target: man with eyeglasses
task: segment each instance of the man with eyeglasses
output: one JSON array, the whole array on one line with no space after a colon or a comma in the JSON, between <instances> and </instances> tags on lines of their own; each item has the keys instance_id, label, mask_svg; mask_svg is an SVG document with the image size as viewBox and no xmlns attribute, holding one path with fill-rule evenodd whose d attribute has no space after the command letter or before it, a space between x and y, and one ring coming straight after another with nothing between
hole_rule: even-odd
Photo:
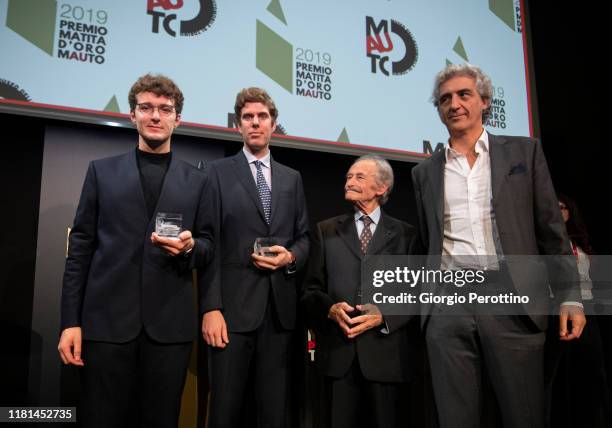
<instances>
[{"instance_id":1,"label":"man with eyeglasses","mask_svg":"<svg viewBox=\"0 0 612 428\"><path fill-rule=\"evenodd\" d=\"M203 268L212 257L214 196L204 173L174 157L171 151L171 135L180 122L184 98L179 88L167 77L147 74L138 79L129 92L130 116L139 134L137 147L126 154L90 162L70 237L62 290L62 332L58 348L63 363L81 367L83 405L79 409L79 417L85 427L172 427L178 424L180 401L194 338L198 335L192 275L193 268ZM181 231L177 237L160 236L155 231L158 213L173 213L182 215Z\"/></svg>"},{"instance_id":2,"label":"man with eyeglasses","mask_svg":"<svg viewBox=\"0 0 612 428\"><path fill-rule=\"evenodd\" d=\"M247 87L238 94L235 104L235 113L244 143L242 150L235 155L212 163L208 174L219 198L215 242L215 254L204 281L206 289L202 300L202 334L209 347L209 368L211 394L209 428L239 426L247 391L254 392L257 426L279 428L288 426L287 413L292 330L295 328L298 285L294 276L305 264L309 249L308 223L304 193L300 173L273 160L270 154L269 144L277 123L278 112L272 99L263 89ZM254 252L256 239L264 248ZM253 385L246 385L249 378L253 380Z\"/></svg>"}]
</instances>

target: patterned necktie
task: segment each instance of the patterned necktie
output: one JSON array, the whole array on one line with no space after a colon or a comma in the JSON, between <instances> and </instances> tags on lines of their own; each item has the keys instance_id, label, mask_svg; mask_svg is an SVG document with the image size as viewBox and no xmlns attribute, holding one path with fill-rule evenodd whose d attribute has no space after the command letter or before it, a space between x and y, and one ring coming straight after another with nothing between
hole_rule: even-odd
<instances>
[{"instance_id":1,"label":"patterned necktie","mask_svg":"<svg viewBox=\"0 0 612 428\"><path fill-rule=\"evenodd\" d=\"M370 226L373 222L371 218L366 215L364 215L359 219L363 222L364 226L360 236L361 250L364 255L366 254L367 248L370 241L372 237L372 233L370 229Z\"/></svg>"},{"instance_id":2,"label":"patterned necktie","mask_svg":"<svg viewBox=\"0 0 612 428\"><path fill-rule=\"evenodd\" d=\"M258 160L254 161L257 172L257 180L256 184L260 199L263 207L265 220L267 224L270 224L271 204L271 191L266 181L262 171L262 162Z\"/></svg>"}]
</instances>

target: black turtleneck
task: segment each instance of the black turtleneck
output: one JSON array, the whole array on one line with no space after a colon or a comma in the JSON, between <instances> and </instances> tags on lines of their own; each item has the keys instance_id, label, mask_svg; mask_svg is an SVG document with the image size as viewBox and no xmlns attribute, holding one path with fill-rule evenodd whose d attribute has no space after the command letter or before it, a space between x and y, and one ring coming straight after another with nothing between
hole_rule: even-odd
<instances>
[{"instance_id":1,"label":"black turtleneck","mask_svg":"<svg viewBox=\"0 0 612 428\"><path fill-rule=\"evenodd\" d=\"M142 188L145 200L147 212L150 219L153 216L161 191L164 179L172 156L171 152L160 154L145 152L137 148L137 158Z\"/></svg>"}]
</instances>

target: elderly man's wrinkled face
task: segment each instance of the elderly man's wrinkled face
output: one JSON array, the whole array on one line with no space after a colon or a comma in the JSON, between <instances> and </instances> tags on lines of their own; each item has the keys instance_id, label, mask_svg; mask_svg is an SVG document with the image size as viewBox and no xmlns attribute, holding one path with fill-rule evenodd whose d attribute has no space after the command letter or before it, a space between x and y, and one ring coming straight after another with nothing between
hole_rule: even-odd
<instances>
[{"instance_id":1,"label":"elderly man's wrinkled face","mask_svg":"<svg viewBox=\"0 0 612 428\"><path fill-rule=\"evenodd\" d=\"M345 199L359 205L365 203L367 204L375 202L378 206L378 198L384 194L389 189L387 185L378 183L377 178L377 165L374 161L368 160L364 160L358 162L351 166L346 176L345 191Z\"/></svg>"}]
</instances>

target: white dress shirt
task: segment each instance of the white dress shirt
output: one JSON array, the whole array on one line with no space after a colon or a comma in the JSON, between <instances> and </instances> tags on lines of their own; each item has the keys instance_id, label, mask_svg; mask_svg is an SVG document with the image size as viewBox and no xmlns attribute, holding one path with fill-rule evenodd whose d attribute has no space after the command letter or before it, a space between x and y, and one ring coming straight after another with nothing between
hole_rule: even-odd
<instances>
[{"instance_id":1,"label":"white dress shirt","mask_svg":"<svg viewBox=\"0 0 612 428\"><path fill-rule=\"evenodd\" d=\"M445 149L446 161L444 171L444 235L442 252L443 256L461 256L459 261L462 268L479 268L498 269L498 264L496 259L497 253L493 236L493 222L491 178L491 171L488 134L484 129L474 148L478 155L474 164L471 169L466 155L459 153L447 145ZM444 257L445 263L451 257ZM449 265L442 268L454 268Z\"/></svg>"},{"instance_id":2,"label":"white dress shirt","mask_svg":"<svg viewBox=\"0 0 612 428\"><path fill-rule=\"evenodd\" d=\"M465 155L459 153L447 145L445 149L446 162L444 172L444 234L442 256L443 254L442 269L470 268L498 270L499 266L493 233L494 213L492 208L491 166L490 161L489 140L487 131L483 130L474 148L478 155L474 164L471 169ZM448 265L449 256L460 256L461 265ZM567 301L560 304L567 305L583 306L580 302Z\"/></svg>"},{"instance_id":3,"label":"white dress shirt","mask_svg":"<svg viewBox=\"0 0 612 428\"><path fill-rule=\"evenodd\" d=\"M243 146L243 152L246 158L252 173L255 183L257 183L257 169L254 162L258 160L262 163L262 172L264 176L266 182L270 190L272 190L271 185L271 158L270 151L263 157L260 159L258 159L250 152Z\"/></svg>"},{"instance_id":4,"label":"white dress shirt","mask_svg":"<svg viewBox=\"0 0 612 428\"><path fill-rule=\"evenodd\" d=\"M593 286L590 276L590 259L588 254L584 252L582 248L572 243L572 246L575 252L575 254L580 282L581 294L583 300L593 301L593 296L592 292Z\"/></svg>"}]
</instances>

